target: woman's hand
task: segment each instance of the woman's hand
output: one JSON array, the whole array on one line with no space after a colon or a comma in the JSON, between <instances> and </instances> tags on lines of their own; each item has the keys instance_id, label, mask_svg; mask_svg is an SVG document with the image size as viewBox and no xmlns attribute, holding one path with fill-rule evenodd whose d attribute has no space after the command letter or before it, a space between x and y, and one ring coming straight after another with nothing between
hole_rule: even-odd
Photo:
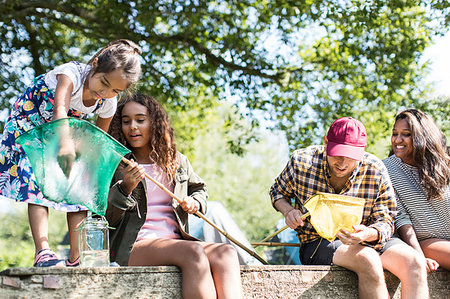
<instances>
[{"instance_id":1,"label":"woman's hand","mask_svg":"<svg viewBox=\"0 0 450 299\"><path fill-rule=\"evenodd\" d=\"M180 204L180 205L184 211L190 214L194 214L195 213L199 210L200 206L199 202L193 198L189 196L185 196Z\"/></svg>"},{"instance_id":2,"label":"woman's hand","mask_svg":"<svg viewBox=\"0 0 450 299\"><path fill-rule=\"evenodd\" d=\"M436 261L430 258L424 258L426 259L426 263L427 271L428 274L433 272L438 269L439 265L440 264Z\"/></svg>"},{"instance_id":3,"label":"woman's hand","mask_svg":"<svg viewBox=\"0 0 450 299\"><path fill-rule=\"evenodd\" d=\"M140 181L144 179L145 177L145 170L143 166L139 164L132 160L130 160L130 162L123 170L123 176L124 174L123 180L120 184L120 187L124 193L128 195L132 193L132 191L136 188Z\"/></svg>"}]
</instances>

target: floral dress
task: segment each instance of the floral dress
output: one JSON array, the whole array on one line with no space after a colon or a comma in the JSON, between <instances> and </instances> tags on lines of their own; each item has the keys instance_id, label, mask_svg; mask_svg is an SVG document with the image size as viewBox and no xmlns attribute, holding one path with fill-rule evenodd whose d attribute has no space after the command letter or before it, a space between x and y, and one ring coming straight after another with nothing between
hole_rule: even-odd
<instances>
[{"instance_id":1,"label":"floral dress","mask_svg":"<svg viewBox=\"0 0 450 299\"><path fill-rule=\"evenodd\" d=\"M27 89L24 94L19 97L14 104L10 115L5 125L3 135L0 142L0 195L13 199L19 202L25 202L53 208L60 211L73 212L87 210L85 207L78 205L72 205L64 203L58 203L45 199L42 193L39 189L28 158L20 145L16 143L16 138L23 133L28 131L36 126L43 124L52 120L54 103L54 91L48 88L44 79L45 75L41 75L34 79L32 83ZM84 113L70 109L67 116L81 118L87 117ZM104 100L99 100L94 112L102 106Z\"/></svg>"}]
</instances>

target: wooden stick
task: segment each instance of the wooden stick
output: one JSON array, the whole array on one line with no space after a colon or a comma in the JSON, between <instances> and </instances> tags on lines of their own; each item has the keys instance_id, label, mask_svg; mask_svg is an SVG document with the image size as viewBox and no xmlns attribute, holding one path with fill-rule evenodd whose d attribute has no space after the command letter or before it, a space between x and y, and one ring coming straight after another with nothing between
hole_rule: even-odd
<instances>
[{"instance_id":1,"label":"wooden stick","mask_svg":"<svg viewBox=\"0 0 450 299\"><path fill-rule=\"evenodd\" d=\"M273 233L267 237L260 241L261 243L265 242L269 240L275 236L288 228L287 224L286 226L285 226L282 228Z\"/></svg>"},{"instance_id":2,"label":"wooden stick","mask_svg":"<svg viewBox=\"0 0 450 299\"><path fill-rule=\"evenodd\" d=\"M259 243L262 243L268 240L269 240L289 227L287 225L282 228L278 230L264 239L259 242ZM310 214L309 212L306 213L301 216L301 218L302 220L306 219ZM255 243L251 243L255 248L261 245L256 244L257 242Z\"/></svg>"},{"instance_id":3,"label":"wooden stick","mask_svg":"<svg viewBox=\"0 0 450 299\"><path fill-rule=\"evenodd\" d=\"M251 245L255 247L258 246L279 246L294 247L298 247L301 245L298 243L292 243L274 242L252 242Z\"/></svg>"},{"instance_id":4,"label":"wooden stick","mask_svg":"<svg viewBox=\"0 0 450 299\"><path fill-rule=\"evenodd\" d=\"M221 229L217 226L199 211L195 212L195 216L196 215L205 221L212 226L223 235L238 246L240 247L252 256L265 265L268 265L268 263L254 251L248 248L235 239L226 232ZM180 203L183 201L176 196L176 195L166 188L166 187L146 173L145 172L145 177L146 177L158 186L165 192ZM122 156L122 161L127 164L129 165L130 161Z\"/></svg>"}]
</instances>

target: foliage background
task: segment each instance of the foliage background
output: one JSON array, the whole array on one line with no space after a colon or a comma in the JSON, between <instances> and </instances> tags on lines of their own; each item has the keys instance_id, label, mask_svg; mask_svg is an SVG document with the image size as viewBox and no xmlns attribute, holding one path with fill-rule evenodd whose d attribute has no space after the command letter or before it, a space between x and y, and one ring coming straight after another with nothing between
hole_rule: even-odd
<instances>
[{"instance_id":1,"label":"foliage background","mask_svg":"<svg viewBox=\"0 0 450 299\"><path fill-rule=\"evenodd\" d=\"M99 49L114 39L127 38L139 43L143 51L143 75L137 90L153 95L161 101L169 113L176 131L179 149L190 158L197 172L207 181L212 199L222 201L251 241L260 240L272 231L275 223L281 216L270 207L268 189L288 158L289 150L321 142L321 138L332 121L338 117L351 115L361 120L366 125L370 139L368 149L380 157L388 155L389 133L394 115L406 107L417 107L431 113L448 137L450 130L448 118L450 110L448 97L431 98L432 87L422 83L428 65L419 63L422 53L432 40L448 31L450 3L443 0L315 0L299 1L281 0L203 1L161 0L155 1L91 0L32 1L0 0L0 107L4 116L8 114L12 103L34 76L44 73L55 66L72 60L87 61ZM0 268L11 266L29 266L33 250L24 211L14 215L3 215L1 229ZM49 241L57 243L59 231ZM55 215L56 219L64 220L64 215ZM56 225L62 232L66 225Z\"/></svg>"}]
</instances>

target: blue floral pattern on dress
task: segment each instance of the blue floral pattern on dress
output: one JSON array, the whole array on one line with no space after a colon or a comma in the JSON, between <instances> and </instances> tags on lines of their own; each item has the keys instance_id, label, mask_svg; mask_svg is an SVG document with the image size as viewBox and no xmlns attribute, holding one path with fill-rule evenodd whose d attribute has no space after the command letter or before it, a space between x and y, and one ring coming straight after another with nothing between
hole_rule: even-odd
<instances>
[{"instance_id":1,"label":"blue floral pattern on dress","mask_svg":"<svg viewBox=\"0 0 450 299\"><path fill-rule=\"evenodd\" d=\"M60 211L74 212L88 209L79 205L71 205L64 203L58 203L45 199L42 193L39 189L28 158L20 145L16 143L16 138L21 134L28 131L36 126L43 124L52 120L54 104L54 91L48 88L44 80L44 75L40 75L34 79L32 83L22 95L18 98L14 104L10 115L5 125L3 134L0 143L0 194L4 196L20 202L32 203L53 208ZM74 109L70 109L67 116L86 119L87 115ZM102 106L104 100L99 100L94 112Z\"/></svg>"}]
</instances>

